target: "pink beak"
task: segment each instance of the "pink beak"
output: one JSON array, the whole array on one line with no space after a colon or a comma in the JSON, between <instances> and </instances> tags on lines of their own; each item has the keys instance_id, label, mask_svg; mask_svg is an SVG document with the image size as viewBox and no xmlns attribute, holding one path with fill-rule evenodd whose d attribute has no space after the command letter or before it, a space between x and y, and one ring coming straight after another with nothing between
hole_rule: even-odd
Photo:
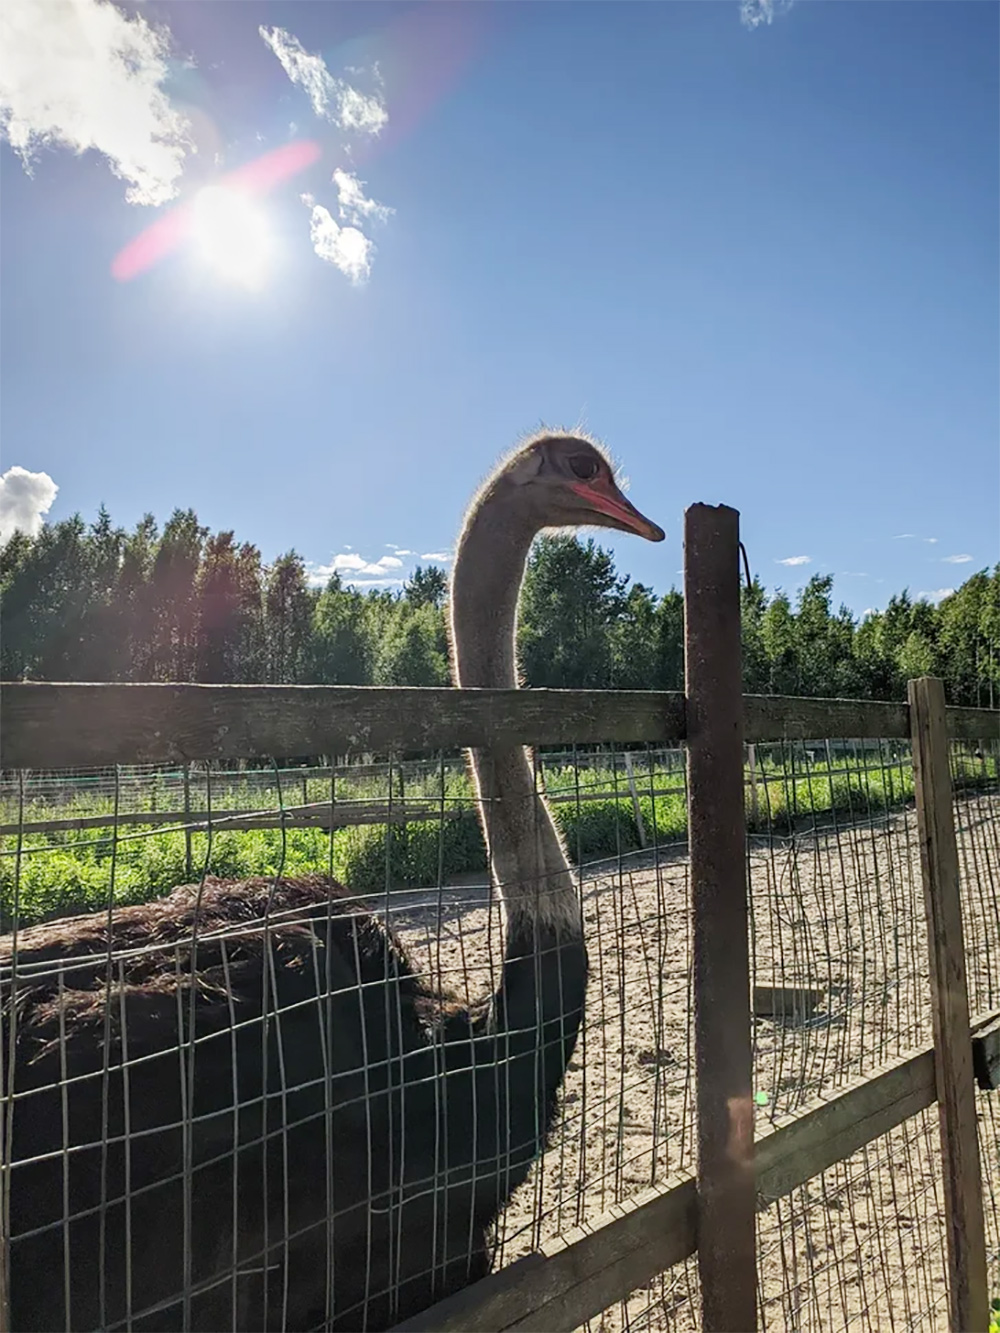
<instances>
[{"instance_id":1,"label":"pink beak","mask_svg":"<svg viewBox=\"0 0 1000 1333\"><path fill-rule=\"evenodd\" d=\"M662 541L666 535L663 530L640 513L627 499L610 479L596 478L590 482L570 483L570 489L584 499L590 508L614 518L630 531L648 540L656 542Z\"/></svg>"}]
</instances>

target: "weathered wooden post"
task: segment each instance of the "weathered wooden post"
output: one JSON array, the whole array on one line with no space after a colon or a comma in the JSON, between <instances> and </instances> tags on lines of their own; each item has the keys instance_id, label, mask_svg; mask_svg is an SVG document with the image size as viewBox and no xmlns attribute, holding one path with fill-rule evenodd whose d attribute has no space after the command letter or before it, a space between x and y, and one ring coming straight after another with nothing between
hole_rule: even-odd
<instances>
[{"instance_id":1,"label":"weathered wooden post","mask_svg":"<svg viewBox=\"0 0 1000 1333\"><path fill-rule=\"evenodd\" d=\"M751 825L756 831L759 824L759 805L756 758L756 744L749 744L747 748L751 795Z\"/></svg>"},{"instance_id":2,"label":"weathered wooden post","mask_svg":"<svg viewBox=\"0 0 1000 1333\"><path fill-rule=\"evenodd\" d=\"M985 1236L959 877L950 770L945 697L942 680L926 677L908 682L918 830L928 936L937 1093L939 1113L949 1274L950 1326L952 1333L970 1333L986 1329L989 1322Z\"/></svg>"},{"instance_id":3,"label":"weathered wooden post","mask_svg":"<svg viewBox=\"0 0 1000 1333\"><path fill-rule=\"evenodd\" d=\"M193 875L192 836L190 828L191 818L190 765L186 760L183 766L183 786L185 837L185 853L186 876L189 881Z\"/></svg>"},{"instance_id":4,"label":"weathered wooden post","mask_svg":"<svg viewBox=\"0 0 1000 1333\"><path fill-rule=\"evenodd\" d=\"M626 773L640 845L643 850L647 847L647 837L638 794L631 754L625 750L624 759Z\"/></svg>"},{"instance_id":5,"label":"weathered wooden post","mask_svg":"<svg viewBox=\"0 0 1000 1333\"><path fill-rule=\"evenodd\" d=\"M691 873L698 1164L698 1252L704 1333L746 1333L757 1328L750 994L744 790L739 564L739 515L735 509L697 504L685 513L685 647L689 841Z\"/></svg>"}]
</instances>

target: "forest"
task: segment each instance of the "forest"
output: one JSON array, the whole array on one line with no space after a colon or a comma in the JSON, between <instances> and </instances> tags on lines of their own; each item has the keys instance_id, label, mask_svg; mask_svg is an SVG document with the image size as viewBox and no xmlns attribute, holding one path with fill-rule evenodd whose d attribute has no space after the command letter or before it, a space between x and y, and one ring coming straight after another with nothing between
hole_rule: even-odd
<instances>
[{"instance_id":1,"label":"forest","mask_svg":"<svg viewBox=\"0 0 1000 1333\"><path fill-rule=\"evenodd\" d=\"M0 676L6 680L433 685L448 683L445 570L433 565L418 567L399 591L352 589L335 574L322 589L310 585L306 563L294 550L267 564L254 544L238 541L232 531L210 532L191 510L176 510L161 529L149 514L131 532L115 526L104 508L92 525L77 516L43 527L35 538L16 531L0 551ZM993 707L1000 701L1000 564L974 574L937 605L900 591L881 609L858 619L844 606L834 609L833 576L816 575L793 597L756 579L743 590L743 672L747 692L895 700L904 698L907 678L929 673L944 677L950 703ZM683 681L683 597L674 587L662 595L618 572L611 554L590 538L542 537L532 550L522 596L519 643L523 682L530 687L681 689Z\"/></svg>"}]
</instances>

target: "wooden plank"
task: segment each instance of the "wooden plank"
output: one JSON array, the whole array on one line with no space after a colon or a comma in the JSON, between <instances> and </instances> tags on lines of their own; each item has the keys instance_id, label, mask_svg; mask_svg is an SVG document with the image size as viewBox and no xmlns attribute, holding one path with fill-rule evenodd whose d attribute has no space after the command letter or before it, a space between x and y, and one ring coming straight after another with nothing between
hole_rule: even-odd
<instances>
[{"instance_id":1,"label":"wooden plank","mask_svg":"<svg viewBox=\"0 0 1000 1333\"><path fill-rule=\"evenodd\" d=\"M909 736L907 705L875 701L747 695L744 701L746 742L772 742L784 740L886 738L905 738Z\"/></svg>"},{"instance_id":2,"label":"wooden plank","mask_svg":"<svg viewBox=\"0 0 1000 1333\"><path fill-rule=\"evenodd\" d=\"M761 1135L756 1144L759 1205L763 1207L788 1193L933 1104L935 1098L934 1053L931 1047L891 1062L873 1075L858 1078L837 1094L812 1100L802 1113Z\"/></svg>"},{"instance_id":3,"label":"wooden plank","mask_svg":"<svg viewBox=\"0 0 1000 1333\"><path fill-rule=\"evenodd\" d=\"M647 845L647 837L636 784L631 754L627 750L624 754L624 760L627 778L640 845L644 849Z\"/></svg>"},{"instance_id":4,"label":"wooden plank","mask_svg":"<svg viewBox=\"0 0 1000 1333\"><path fill-rule=\"evenodd\" d=\"M756 744L750 742L747 746L747 758L749 773L749 779L751 799L751 805L749 827L757 830L759 822L759 800L756 755Z\"/></svg>"},{"instance_id":5,"label":"wooden plank","mask_svg":"<svg viewBox=\"0 0 1000 1333\"><path fill-rule=\"evenodd\" d=\"M738 512L726 506L693 505L685 512L685 666L688 734L688 823L693 935L694 1036L696 1079L698 1246L703 1328L706 1333L744 1333L757 1327L750 978L745 837Z\"/></svg>"},{"instance_id":6,"label":"wooden plank","mask_svg":"<svg viewBox=\"0 0 1000 1333\"><path fill-rule=\"evenodd\" d=\"M946 711L948 736L954 740L978 741L985 740L996 741L1000 735L1000 710L995 709L949 706Z\"/></svg>"},{"instance_id":7,"label":"wooden plank","mask_svg":"<svg viewBox=\"0 0 1000 1333\"><path fill-rule=\"evenodd\" d=\"M917 818L928 935L937 1096L939 1105L949 1269L950 1322L953 1333L985 1329L988 1321L985 1236L969 1017L957 849L953 814L944 688L941 680L927 677L909 682Z\"/></svg>"},{"instance_id":8,"label":"wooden plank","mask_svg":"<svg viewBox=\"0 0 1000 1333\"><path fill-rule=\"evenodd\" d=\"M450 1333L465 1330L531 1329L547 1333L571 1331L656 1274L691 1255L696 1248L695 1181L687 1175L645 1191L602 1214L593 1224L578 1228L397 1326L400 1332Z\"/></svg>"},{"instance_id":9,"label":"wooden plank","mask_svg":"<svg viewBox=\"0 0 1000 1333\"><path fill-rule=\"evenodd\" d=\"M184 811L130 811L114 816L110 814L0 824L0 837L15 836L19 833L58 832L109 827L114 824L156 827L184 826L186 822L217 825L224 821L238 821L239 828L331 827L329 801L310 803L306 806L286 806L284 818L271 806L250 810L198 810L186 815ZM438 799L409 798L405 804L369 803L335 800L332 827L337 828L366 824L395 823L457 817L476 812L471 796L465 806L447 806L443 813ZM622 790L572 792L545 796L549 804L580 804L594 801L625 800ZM679 794L686 789L682 786L655 789L647 794L657 797Z\"/></svg>"},{"instance_id":10,"label":"wooden plank","mask_svg":"<svg viewBox=\"0 0 1000 1333\"><path fill-rule=\"evenodd\" d=\"M233 686L150 684L19 684L5 685L0 693L4 766L45 768L222 759L258 755L281 758L303 754L381 753L520 743L679 740L683 730L683 696L639 691L489 690L313 686Z\"/></svg>"},{"instance_id":11,"label":"wooden plank","mask_svg":"<svg viewBox=\"0 0 1000 1333\"><path fill-rule=\"evenodd\" d=\"M788 740L833 739L909 739L911 733L908 704L862 700L747 695L744 700L745 738L748 743ZM954 707L948 709L948 732L952 739L972 740L996 738L1000 733L1000 710Z\"/></svg>"},{"instance_id":12,"label":"wooden plank","mask_svg":"<svg viewBox=\"0 0 1000 1333\"><path fill-rule=\"evenodd\" d=\"M989 1023L983 1026L973 1043L973 1066L977 1085L983 1090L987 1091L1000 1089L1000 1012Z\"/></svg>"},{"instance_id":13,"label":"wooden plank","mask_svg":"<svg viewBox=\"0 0 1000 1333\"><path fill-rule=\"evenodd\" d=\"M755 1017L773 1018L782 1021L804 1022L810 1018L825 997L825 990L817 987L778 984L755 981L753 988L753 1013Z\"/></svg>"},{"instance_id":14,"label":"wooden plank","mask_svg":"<svg viewBox=\"0 0 1000 1333\"><path fill-rule=\"evenodd\" d=\"M697 1248L696 1189L694 1179L686 1175L647 1190L574 1231L398 1325L396 1333L474 1333L479 1330L501 1333L515 1329L569 1333L672 1265L690 1257ZM930 1046L887 1063L873 1074L857 1078L838 1091L812 1100L798 1113L762 1134L756 1145L757 1191L755 1204L759 1211L933 1104L936 1096L934 1049ZM993 1013L978 1021L969 1034L970 1047L990 1033L999 1016Z\"/></svg>"},{"instance_id":15,"label":"wooden plank","mask_svg":"<svg viewBox=\"0 0 1000 1333\"><path fill-rule=\"evenodd\" d=\"M453 749L502 741L541 744L605 742L676 742L685 739L684 700L679 692L526 690L507 691L327 686L232 686L153 684L78 684L0 683L0 760L7 769L95 768L117 763L180 764L190 760L221 760L259 755L279 758L317 753L387 753L391 751ZM910 735L906 705L852 701L746 696L746 740L883 737L900 738ZM1000 730L999 710L949 709L949 731L955 739L994 738Z\"/></svg>"},{"instance_id":16,"label":"wooden plank","mask_svg":"<svg viewBox=\"0 0 1000 1333\"><path fill-rule=\"evenodd\" d=\"M423 806L351 803L336 804L332 812L328 803L306 807L286 807L284 815L274 808L255 810L204 810L165 812L133 812L77 817L58 820L25 821L22 826L15 823L0 825L0 837L31 833L47 833L110 828L114 826L143 826L175 831L190 826L193 832L211 826L218 831L221 825L234 829L318 828L325 829L377 824L393 824L457 818L464 813L471 813L474 807L441 809L439 804Z\"/></svg>"}]
</instances>

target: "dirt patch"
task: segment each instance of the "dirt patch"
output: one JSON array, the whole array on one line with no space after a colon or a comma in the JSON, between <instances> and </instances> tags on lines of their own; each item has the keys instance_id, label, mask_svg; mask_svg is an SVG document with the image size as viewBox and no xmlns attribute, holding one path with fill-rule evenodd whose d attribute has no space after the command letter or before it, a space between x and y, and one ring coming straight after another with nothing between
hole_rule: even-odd
<instances>
[{"instance_id":1,"label":"dirt patch","mask_svg":"<svg viewBox=\"0 0 1000 1333\"><path fill-rule=\"evenodd\" d=\"M688 866L683 855L670 849L585 870L581 887L591 971L584 1030L564 1082L561 1115L551 1148L500 1219L497 1264L506 1263L694 1163ZM826 827L785 839L754 839L748 851L754 979L761 984L808 987L823 992L811 1016L761 1017L754 1021L754 1089L759 1099L758 1128L931 1039L925 924L915 818L912 812L845 827ZM761 1323L774 1331L948 1327L936 1112L933 1107L761 1213L759 1221ZM481 884L432 891L391 914L420 966L441 982L479 994L494 986L503 945L499 915ZM1000 797L979 796L958 804L972 1013L1000 1003ZM628 1328L694 1330L698 1323L696 1265L691 1261L672 1270L591 1322L602 1333ZM988 1242L994 1257L1000 1248L996 1198L1000 1196L1000 1110L980 1094Z\"/></svg>"}]
</instances>

